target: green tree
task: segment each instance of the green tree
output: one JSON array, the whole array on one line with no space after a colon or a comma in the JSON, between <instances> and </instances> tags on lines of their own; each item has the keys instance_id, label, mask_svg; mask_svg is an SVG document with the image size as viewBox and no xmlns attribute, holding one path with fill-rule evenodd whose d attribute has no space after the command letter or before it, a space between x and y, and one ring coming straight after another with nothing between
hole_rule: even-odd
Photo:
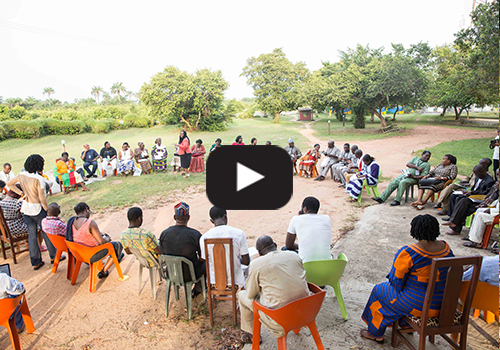
<instances>
[{"instance_id":1,"label":"green tree","mask_svg":"<svg viewBox=\"0 0 500 350\"><path fill-rule=\"evenodd\" d=\"M478 5L472 15L472 26L457 33L455 42L461 55L464 57L464 64L468 70L472 72L471 77L471 91L476 99L476 103L481 106L488 105L498 105L499 87L499 44L500 38L499 15L499 0L493 1Z\"/></svg>"},{"instance_id":2,"label":"green tree","mask_svg":"<svg viewBox=\"0 0 500 350\"><path fill-rule=\"evenodd\" d=\"M51 99L51 95L55 93L54 89L51 87L46 87L45 89L44 87L43 93L45 96L46 94L49 101Z\"/></svg>"},{"instance_id":3,"label":"green tree","mask_svg":"<svg viewBox=\"0 0 500 350\"><path fill-rule=\"evenodd\" d=\"M261 110L273 113L275 122L279 121L280 112L291 110L297 108L300 102L300 93L301 85L310 73L303 62L293 63L287 59L281 48L277 48L271 53L249 58L245 67L241 75L247 77L247 84L253 87L257 104Z\"/></svg>"},{"instance_id":4,"label":"green tree","mask_svg":"<svg viewBox=\"0 0 500 350\"><path fill-rule=\"evenodd\" d=\"M116 95L118 100L120 101L121 100L121 96L125 94L127 90L126 89L122 82L117 82L113 84L110 91L112 95L113 94Z\"/></svg>"},{"instance_id":5,"label":"green tree","mask_svg":"<svg viewBox=\"0 0 500 350\"><path fill-rule=\"evenodd\" d=\"M93 86L91 90L91 94L95 99L97 104L99 104L99 98L100 96L103 92L104 91L102 87L100 86Z\"/></svg>"},{"instance_id":6,"label":"green tree","mask_svg":"<svg viewBox=\"0 0 500 350\"><path fill-rule=\"evenodd\" d=\"M13 108L17 106L21 106L23 102L24 101L20 98L7 98L5 102L6 104L9 108Z\"/></svg>"}]
</instances>

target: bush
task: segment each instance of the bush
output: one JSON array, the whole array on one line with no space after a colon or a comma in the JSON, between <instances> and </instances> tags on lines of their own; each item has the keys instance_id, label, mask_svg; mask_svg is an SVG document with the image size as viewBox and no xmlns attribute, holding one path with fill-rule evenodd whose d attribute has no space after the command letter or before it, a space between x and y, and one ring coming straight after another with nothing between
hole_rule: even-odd
<instances>
[{"instance_id":1,"label":"bush","mask_svg":"<svg viewBox=\"0 0 500 350\"><path fill-rule=\"evenodd\" d=\"M4 140L4 139L8 138L8 133L4 126L0 124L0 140Z\"/></svg>"},{"instance_id":2,"label":"bush","mask_svg":"<svg viewBox=\"0 0 500 350\"><path fill-rule=\"evenodd\" d=\"M78 114L75 110L71 109L58 109L60 110L56 110L52 115L53 120L54 119L65 120L74 120L78 119Z\"/></svg>"},{"instance_id":3,"label":"bush","mask_svg":"<svg viewBox=\"0 0 500 350\"><path fill-rule=\"evenodd\" d=\"M14 121L7 121L3 123L3 126L6 130L9 138L20 138L25 139L38 138L43 135L43 123L38 120L27 121L25 120L18 120Z\"/></svg>"},{"instance_id":4,"label":"bush","mask_svg":"<svg viewBox=\"0 0 500 350\"><path fill-rule=\"evenodd\" d=\"M137 114L128 113L123 119L124 123L123 126L127 128L133 127L142 128L146 128L150 126L151 125L151 121L146 117L140 116L135 115Z\"/></svg>"},{"instance_id":5,"label":"bush","mask_svg":"<svg viewBox=\"0 0 500 350\"><path fill-rule=\"evenodd\" d=\"M19 106L15 106L8 111L9 117L11 120L20 119L25 115L26 115L26 111L24 107Z\"/></svg>"},{"instance_id":6,"label":"bush","mask_svg":"<svg viewBox=\"0 0 500 350\"><path fill-rule=\"evenodd\" d=\"M97 121L93 121L91 125L91 131L94 133L107 133L111 130L111 126L108 120L99 120Z\"/></svg>"},{"instance_id":7,"label":"bush","mask_svg":"<svg viewBox=\"0 0 500 350\"><path fill-rule=\"evenodd\" d=\"M219 131L223 131L227 130L226 124L226 120L224 116L220 114L215 114L217 115L214 115L210 118L201 118L199 126L199 129L203 131L208 131L212 132Z\"/></svg>"},{"instance_id":8,"label":"bush","mask_svg":"<svg viewBox=\"0 0 500 350\"><path fill-rule=\"evenodd\" d=\"M44 135L62 135L67 134L72 135L82 133L86 131L87 127L85 123L80 120L76 120L70 121L50 119L43 119Z\"/></svg>"}]
</instances>

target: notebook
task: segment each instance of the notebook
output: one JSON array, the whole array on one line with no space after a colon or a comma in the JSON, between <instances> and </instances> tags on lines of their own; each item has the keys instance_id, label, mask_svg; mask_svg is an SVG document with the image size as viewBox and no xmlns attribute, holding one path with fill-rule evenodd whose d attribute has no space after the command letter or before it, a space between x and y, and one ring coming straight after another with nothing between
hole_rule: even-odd
<instances>
[{"instance_id":1,"label":"notebook","mask_svg":"<svg viewBox=\"0 0 500 350\"><path fill-rule=\"evenodd\" d=\"M8 264L0 264L0 273L4 273L8 275L10 277L11 277L10 264L6 263Z\"/></svg>"}]
</instances>

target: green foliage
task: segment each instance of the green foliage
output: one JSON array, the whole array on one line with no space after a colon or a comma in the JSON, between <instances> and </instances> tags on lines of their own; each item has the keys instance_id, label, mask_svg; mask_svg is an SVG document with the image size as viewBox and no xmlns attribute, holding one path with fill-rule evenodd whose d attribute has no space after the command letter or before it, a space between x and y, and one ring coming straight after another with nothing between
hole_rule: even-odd
<instances>
[{"instance_id":1,"label":"green foliage","mask_svg":"<svg viewBox=\"0 0 500 350\"><path fill-rule=\"evenodd\" d=\"M304 81L310 74L304 62L293 63L288 60L281 48L277 48L271 53L249 58L245 67L241 75L247 77L247 84L251 86L254 90L254 95L260 110L273 113L275 117L275 122L279 122L279 116L282 111L287 111L296 109L299 105L301 101L300 90Z\"/></svg>"},{"instance_id":2,"label":"green foliage","mask_svg":"<svg viewBox=\"0 0 500 350\"><path fill-rule=\"evenodd\" d=\"M4 126L0 124L0 140L4 140L4 139L8 138L8 132Z\"/></svg>"},{"instance_id":3,"label":"green foliage","mask_svg":"<svg viewBox=\"0 0 500 350\"><path fill-rule=\"evenodd\" d=\"M224 129L227 116L223 118L217 117L223 106L224 92L228 87L228 83L223 79L221 71L212 71L208 69L198 70L194 75L172 66L168 66L161 72L152 77L150 83L146 83L142 86L140 99L150 110L150 114L155 118L161 119L167 124L180 124L189 130L201 130L216 123L221 124L218 126ZM215 119L210 121L206 119Z\"/></svg>"},{"instance_id":4,"label":"green foliage","mask_svg":"<svg viewBox=\"0 0 500 350\"><path fill-rule=\"evenodd\" d=\"M137 114L130 113L125 116L123 120L124 122L123 126L127 128L131 127L144 128L151 126L151 122L148 118L136 115Z\"/></svg>"},{"instance_id":5,"label":"green foliage","mask_svg":"<svg viewBox=\"0 0 500 350\"><path fill-rule=\"evenodd\" d=\"M243 112L246 108L246 107L244 103L235 99L230 99L232 100L228 100L224 101L224 110L223 114L227 117L236 117L238 113Z\"/></svg>"},{"instance_id":6,"label":"green foliage","mask_svg":"<svg viewBox=\"0 0 500 350\"><path fill-rule=\"evenodd\" d=\"M24 107L19 106L15 106L8 111L9 119L13 120L20 119L26 114L26 111Z\"/></svg>"},{"instance_id":7,"label":"green foliage","mask_svg":"<svg viewBox=\"0 0 500 350\"><path fill-rule=\"evenodd\" d=\"M37 120L28 121L24 120L16 120L12 121L7 121L3 122L3 126L5 129L9 138L19 138L23 139L38 138L43 135L43 123Z\"/></svg>"},{"instance_id":8,"label":"green foliage","mask_svg":"<svg viewBox=\"0 0 500 350\"><path fill-rule=\"evenodd\" d=\"M91 125L90 124L91 130L91 132L96 133L107 133L112 129L111 125L109 121L105 119L101 120L99 120L93 121Z\"/></svg>"},{"instance_id":9,"label":"green foliage","mask_svg":"<svg viewBox=\"0 0 500 350\"><path fill-rule=\"evenodd\" d=\"M44 119L39 120L42 122L44 135L63 135L67 134L71 135L83 133L83 132L87 131L87 125L83 121L79 120L65 121L67 120Z\"/></svg>"},{"instance_id":10,"label":"green foliage","mask_svg":"<svg viewBox=\"0 0 500 350\"><path fill-rule=\"evenodd\" d=\"M245 119L253 118L255 113L256 113L258 106L256 102L247 104L247 108L241 113L239 117Z\"/></svg>"}]
</instances>

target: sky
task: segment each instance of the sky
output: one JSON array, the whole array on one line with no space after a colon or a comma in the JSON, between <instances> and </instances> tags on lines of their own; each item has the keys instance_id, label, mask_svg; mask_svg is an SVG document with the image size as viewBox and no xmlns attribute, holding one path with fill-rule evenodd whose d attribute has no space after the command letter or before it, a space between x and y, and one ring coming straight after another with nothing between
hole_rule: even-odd
<instances>
[{"instance_id":1,"label":"sky","mask_svg":"<svg viewBox=\"0 0 500 350\"><path fill-rule=\"evenodd\" d=\"M303 61L311 71L321 68L322 61L336 62L339 58L338 52L362 44L375 48L382 47L389 51L392 43L401 43L408 47L421 41L429 43L432 47L453 42L455 33L469 24L473 0L435 0L405 1L397 0L315 1L240 0L186 1L71 0L54 1L50 0L0 0L0 96L4 99L13 97L45 99L43 88L51 86L55 91L53 98L65 101L91 97L90 93L92 86L102 86L107 92L115 82L121 82L129 91L138 92L142 85L167 66L172 65L192 73L204 68L220 70L230 86L226 93L227 98L253 97L253 90L240 75L248 59L281 47L291 62Z\"/></svg>"}]
</instances>

